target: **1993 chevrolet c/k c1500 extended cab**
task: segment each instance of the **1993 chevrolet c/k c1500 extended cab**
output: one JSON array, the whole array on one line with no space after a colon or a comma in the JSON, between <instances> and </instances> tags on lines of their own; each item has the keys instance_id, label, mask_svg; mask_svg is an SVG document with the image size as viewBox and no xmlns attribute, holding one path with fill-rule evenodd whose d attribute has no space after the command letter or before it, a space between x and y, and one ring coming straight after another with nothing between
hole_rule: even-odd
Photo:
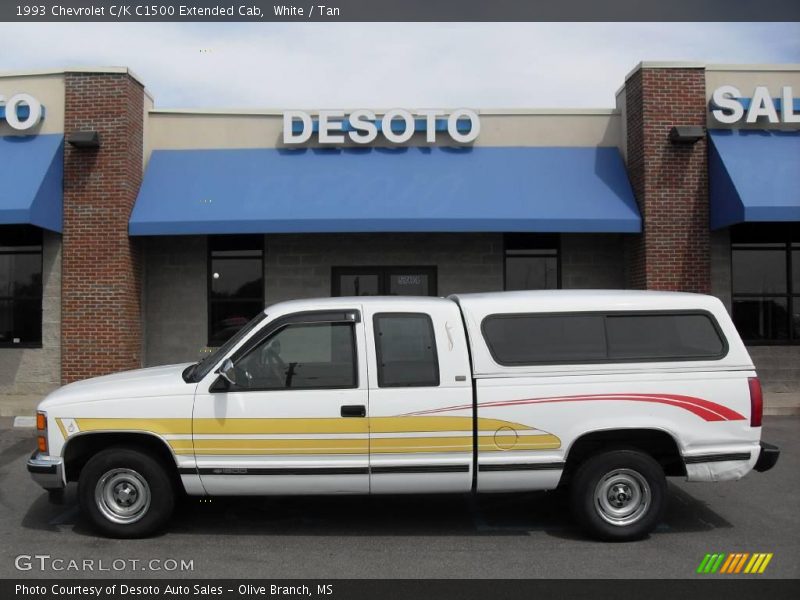
<instances>
[{"instance_id":1,"label":"1993 chevrolet c/k c1500 extended cab","mask_svg":"<svg viewBox=\"0 0 800 600\"><path fill-rule=\"evenodd\" d=\"M505 492L567 488L574 517L589 534L602 539L625 540L643 537L657 525L667 500L666 476L680 476L692 481L735 480L754 470L765 471L776 463L779 449L761 442L762 395L753 364L720 300L706 295L638 291L540 291L456 295L449 298L361 297L293 301L272 305L200 363L149 368L94 378L61 387L41 402L37 415L38 449L27 463L32 476L46 489L57 490L76 480L81 508L102 533L119 537L146 536L167 524L177 495L359 494Z\"/></svg>"}]
</instances>

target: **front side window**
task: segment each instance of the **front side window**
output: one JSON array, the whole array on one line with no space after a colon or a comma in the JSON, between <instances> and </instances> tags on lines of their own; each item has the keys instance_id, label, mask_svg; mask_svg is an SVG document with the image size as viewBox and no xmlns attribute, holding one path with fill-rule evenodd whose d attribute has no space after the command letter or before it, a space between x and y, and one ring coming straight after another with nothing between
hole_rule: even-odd
<instances>
[{"instance_id":1,"label":"front side window","mask_svg":"<svg viewBox=\"0 0 800 600\"><path fill-rule=\"evenodd\" d=\"M484 338L496 362L501 365L514 366L545 364L696 360L715 360L723 357L728 350L718 327L709 314L703 312L588 313L491 315L484 320L482 327Z\"/></svg>"},{"instance_id":2,"label":"front side window","mask_svg":"<svg viewBox=\"0 0 800 600\"><path fill-rule=\"evenodd\" d=\"M26 226L1 226L0 231L0 347L40 346L42 339L42 231L36 227Z\"/></svg>"},{"instance_id":3,"label":"front side window","mask_svg":"<svg viewBox=\"0 0 800 600\"><path fill-rule=\"evenodd\" d=\"M412 313L386 313L374 315L374 325L379 387L400 387L439 386L438 362L432 321L428 315Z\"/></svg>"},{"instance_id":4,"label":"front side window","mask_svg":"<svg viewBox=\"0 0 800 600\"><path fill-rule=\"evenodd\" d=\"M302 323L287 325L268 337L235 363L237 390L326 389L357 388L356 355L353 323L326 322L321 323Z\"/></svg>"},{"instance_id":5,"label":"front side window","mask_svg":"<svg viewBox=\"0 0 800 600\"><path fill-rule=\"evenodd\" d=\"M747 224L732 228L732 311L735 324L745 342L767 344L800 344L800 237L790 228L777 224L762 225Z\"/></svg>"},{"instance_id":6,"label":"front side window","mask_svg":"<svg viewBox=\"0 0 800 600\"><path fill-rule=\"evenodd\" d=\"M208 331L209 340L208 345L212 347L220 346L246 324L264 308L264 240L262 236L215 236L209 238Z\"/></svg>"}]
</instances>

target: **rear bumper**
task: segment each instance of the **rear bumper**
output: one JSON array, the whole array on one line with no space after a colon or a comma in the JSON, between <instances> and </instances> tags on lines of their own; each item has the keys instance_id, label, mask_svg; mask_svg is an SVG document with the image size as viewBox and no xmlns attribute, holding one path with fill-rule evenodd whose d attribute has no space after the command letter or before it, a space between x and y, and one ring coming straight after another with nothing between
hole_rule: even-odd
<instances>
[{"instance_id":1,"label":"rear bumper","mask_svg":"<svg viewBox=\"0 0 800 600\"><path fill-rule=\"evenodd\" d=\"M761 441L760 444L760 452L757 460L753 468L759 472L764 472L769 470L774 467L778 460L780 454L780 450L777 446Z\"/></svg>"},{"instance_id":2,"label":"rear bumper","mask_svg":"<svg viewBox=\"0 0 800 600\"><path fill-rule=\"evenodd\" d=\"M58 489L63 489L65 485L63 473L63 460L59 457L48 456L35 451L27 461L27 469L34 481L42 487L49 490Z\"/></svg>"}]
</instances>

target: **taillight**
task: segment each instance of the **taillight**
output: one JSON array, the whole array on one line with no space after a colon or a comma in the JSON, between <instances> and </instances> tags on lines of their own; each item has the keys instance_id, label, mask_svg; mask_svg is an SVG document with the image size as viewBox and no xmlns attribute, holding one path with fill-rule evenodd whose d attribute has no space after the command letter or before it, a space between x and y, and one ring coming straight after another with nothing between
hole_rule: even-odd
<instances>
[{"instance_id":1,"label":"taillight","mask_svg":"<svg viewBox=\"0 0 800 600\"><path fill-rule=\"evenodd\" d=\"M751 408L751 427L762 427L763 405L763 395L759 379L757 377L748 378Z\"/></svg>"},{"instance_id":2,"label":"taillight","mask_svg":"<svg viewBox=\"0 0 800 600\"><path fill-rule=\"evenodd\" d=\"M46 414L43 412L37 412L36 416L37 438L37 448L42 453L47 453L48 449L47 440L47 423Z\"/></svg>"}]
</instances>

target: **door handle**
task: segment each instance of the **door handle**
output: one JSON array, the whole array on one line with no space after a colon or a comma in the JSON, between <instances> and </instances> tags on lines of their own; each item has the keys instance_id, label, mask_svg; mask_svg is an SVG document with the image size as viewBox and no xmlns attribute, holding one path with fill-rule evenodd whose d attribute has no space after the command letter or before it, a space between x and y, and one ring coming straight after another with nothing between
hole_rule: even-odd
<instances>
[{"instance_id":1,"label":"door handle","mask_svg":"<svg viewBox=\"0 0 800 600\"><path fill-rule=\"evenodd\" d=\"M362 418L366 416L366 407L363 405L342 405L341 408L341 413L340 413L342 417L362 417Z\"/></svg>"}]
</instances>

